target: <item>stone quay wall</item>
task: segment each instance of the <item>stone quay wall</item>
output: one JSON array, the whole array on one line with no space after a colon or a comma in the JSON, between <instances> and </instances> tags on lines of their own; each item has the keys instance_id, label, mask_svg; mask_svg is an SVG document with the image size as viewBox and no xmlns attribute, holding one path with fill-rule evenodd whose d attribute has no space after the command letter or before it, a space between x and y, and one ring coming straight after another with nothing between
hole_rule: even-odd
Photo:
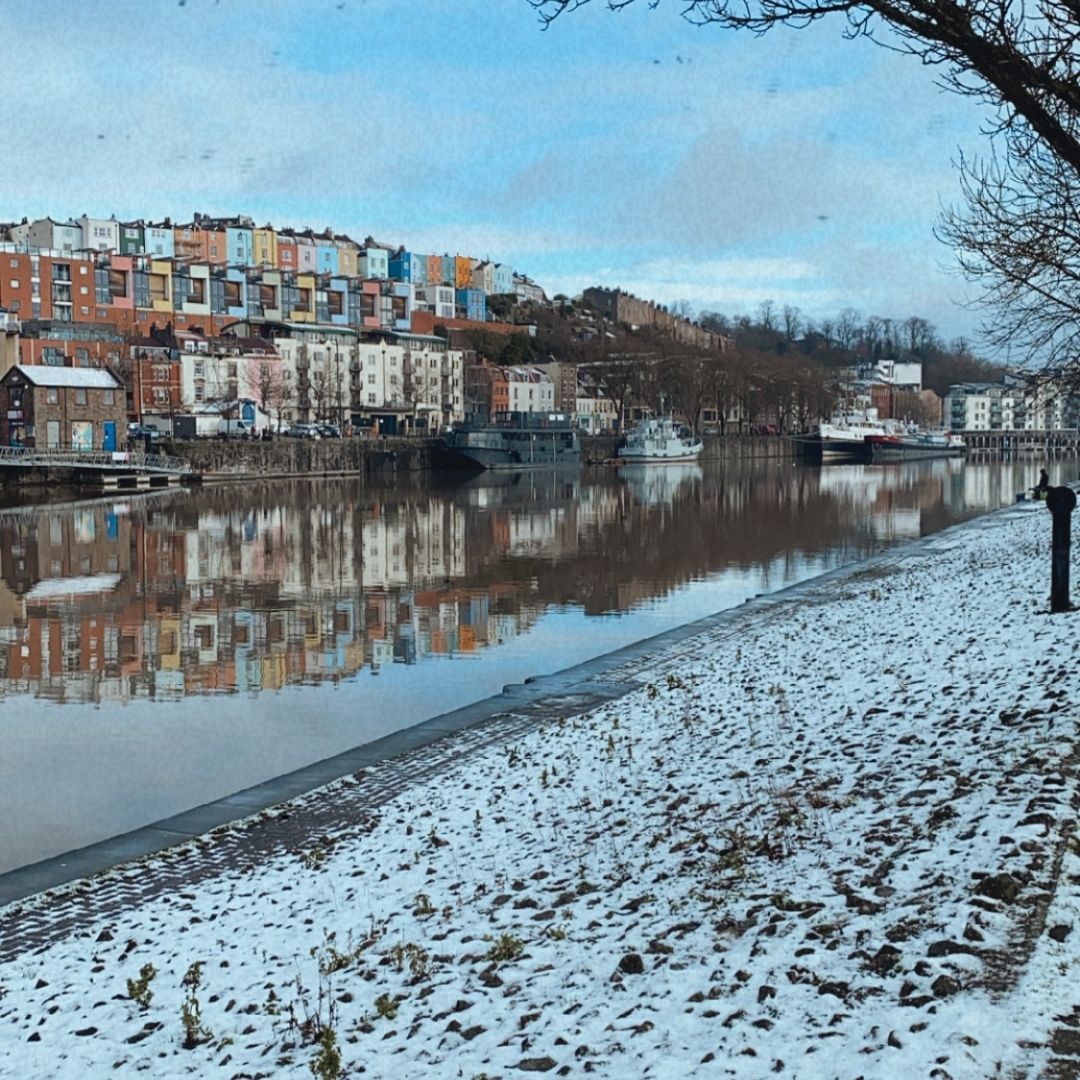
<instances>
[{"instance_id":1,"label":"stone quay wall","mask_svg":"<svg viewBox=\"0 0 1080 1080\"><path fill-rule=\"evenodd\" d=\"M312 441L277 437L274 441L204 439L166 443L154 450L187 460L192 473L210 479L291 476L387 475L428 471L443 467L443 460L432 441L421 439L382 439L346 438ZM705 436L702 460L797 456L798 444L779 437L730 435L725 437ZM620 437L585 436L582 441L584 463L599 464L615 461ZM73 481L52 470L50 475L0 476L4 484L53 484Z\"/></svg>"}]
</instances>

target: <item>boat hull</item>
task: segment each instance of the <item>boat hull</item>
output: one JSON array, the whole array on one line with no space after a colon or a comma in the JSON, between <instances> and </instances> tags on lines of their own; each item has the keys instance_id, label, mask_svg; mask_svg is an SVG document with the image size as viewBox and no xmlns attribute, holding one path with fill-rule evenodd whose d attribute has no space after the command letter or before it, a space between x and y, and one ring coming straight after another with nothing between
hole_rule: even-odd
<instances>
[{"instance_id":1,"label":"boat hull","mask_svg":"<svg viewBox=\"0 0 1080 1080\"><path fill-rule=\"evenodd\" d=\"M568 429L482 428L451 433L443 441L443 449L450 452L463 466L477 469L514 471L580 465L581 459L580 441L576 432Z\"/></svg>"},{"instance_id":2,"label":"boat hull","mask_svg":"<svg viewBox=\"0 0 1080 1080\"><path fill-rule=\"evenodd\" d=\"M667 454L627 453L619 452L619 461L626 464L653 464L688 463L695 462L699 457L701 450L700 445L698 448L690 451Z\"/></svg>"},{"instance_id":3,"label":"boat hull","mask_svg":"<svg viewBox=\"0 0 1080 1080\"><path fill-rule=\"evenodd\" d=\"M899 439L867 439L869 456L872 461L881 463L964 456L965 448L963 443L953 440Z\"/></svg>"},{"instance_id":4,"label":"boat hull","mask_svg":"<svg viewBox=\"0 0 1080 1080\"><path fill-rule=\"evenodd\" d=\"M870 460L870 452L864 439L818 438L811 443L812 452L824 462L864 462Z\"/></svg>"}]
</instances>

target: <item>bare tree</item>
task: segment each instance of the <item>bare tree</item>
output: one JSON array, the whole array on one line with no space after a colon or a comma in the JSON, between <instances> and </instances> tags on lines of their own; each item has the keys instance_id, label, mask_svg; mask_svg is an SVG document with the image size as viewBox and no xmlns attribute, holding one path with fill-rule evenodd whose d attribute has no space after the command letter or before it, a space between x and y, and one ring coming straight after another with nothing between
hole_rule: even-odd
<instances>
[{"instance_id":1,"label":"bare tree","mask_svg":"<svg viewBox=\"0 0 1080 1080\"><path fill-rule=\"evenodd\" d=\"M285 370L281 375L280 381L274 390L271 403L275 411L279 432L283 427L284 417L291 407L296 397L296 391L289 371Z\"/></svg>"},{"instance_id":2,"label":"bare tree","mask_svg":"<svg viewBox=\"0 0 1080 1080\"><path fill-rule=\"evenodd\" d=\"M991 339L1043 357L1050 363L1077 366L1078 322L1076 281L1080 278L1080 253L1076 246L1077 187L1080 182L1080 4L1075 0L1041 0L1028 6L1011 0L678 0L679 9L687 21L764 33L779 25L801 28L823 18L844 17L849 38L865 37L935 68L939 82L953 92L988 104L997 118L989 131L995 147L990 160L961 163L968 212L947 211L940 235L960 250L963 269L983 287L982 304L1007 313L1004 322L989 325ZM592 0L528 0L546 24ZM622 10L639 0L603 0L610 10ZM649 7L658 7L664 0L643 0Z\"/></svg>"},{"instance_id":3,"label":"bare tree","mask_svg":"<svg viewBox=\"0 0 1080 1080\"><path fill-rule=\"evenodd\" d=\"M794 341L798 335L802 324L800 308L792 305L785 305L782 310L782 314L784 333L786 340L790 343Z\"/></svg>"},{"instance_id":4,"label":"bare tree","mask_svg":"<svg viewBox=\"0 0 1080 1080\"><path fill-rule=\"evenodd\" d=\"M1044 149L1013 144L1011 152L979 162L962 161L962 186L967 208L946 210L938 234L959 250L961 266L968 278L981 286L980 305L989 312L983 330L989 341L1002 348L1044 358L1050 367L1074 367L1080 351L1080 179L1069 167Z\"/></svg>"}]
</instances>

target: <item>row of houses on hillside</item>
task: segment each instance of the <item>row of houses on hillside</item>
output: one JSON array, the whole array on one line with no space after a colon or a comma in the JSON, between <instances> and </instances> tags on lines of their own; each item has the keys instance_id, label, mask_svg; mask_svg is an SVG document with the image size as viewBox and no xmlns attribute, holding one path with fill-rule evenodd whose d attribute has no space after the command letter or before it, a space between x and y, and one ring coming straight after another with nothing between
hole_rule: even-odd
<instances>
[{"instance_id":1,"label":"row of houses on hillside","mask_svg":"<svg viewBox=\"0 0 1080 1080\"><path fill-rule=\"evenodd\" d=\"M312 229L277 228L270 223L260 227L247 215L217 216L195 212L192 221L176 224L168 217L156 223L139 220L126 221L84 215L63 221L50 217L0 224L0 240L18 251L54 252L61 257L100 255L141 256L222 266L373 279L391 279L416 285L441 285L456 289L471 289L489 295L514 295L520 288L524 299L543 300L542 290L507 264L486 258L444 254L426 254L378 241L369 236L361 242L328 227L319 233Z\"/></svg>"}]
</instances>

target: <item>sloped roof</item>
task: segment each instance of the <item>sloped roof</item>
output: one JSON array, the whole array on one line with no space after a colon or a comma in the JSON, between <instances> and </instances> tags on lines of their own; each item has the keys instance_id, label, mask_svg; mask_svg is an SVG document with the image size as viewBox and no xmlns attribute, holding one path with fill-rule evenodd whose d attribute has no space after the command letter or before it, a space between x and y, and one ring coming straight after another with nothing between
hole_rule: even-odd
<instances>
[{"instance_id":1,"label":"sloped roof","mask_svg":"<svg viewBox=\"0 0 1080 1080\"><path fill-rule=\"evenodd\" d=\"M117 389L123 385L108 369L98 368L75 368L46 365L16 365L12 370L20 372L27 381L39 387Z\"/></svg>"}]
</instances>

